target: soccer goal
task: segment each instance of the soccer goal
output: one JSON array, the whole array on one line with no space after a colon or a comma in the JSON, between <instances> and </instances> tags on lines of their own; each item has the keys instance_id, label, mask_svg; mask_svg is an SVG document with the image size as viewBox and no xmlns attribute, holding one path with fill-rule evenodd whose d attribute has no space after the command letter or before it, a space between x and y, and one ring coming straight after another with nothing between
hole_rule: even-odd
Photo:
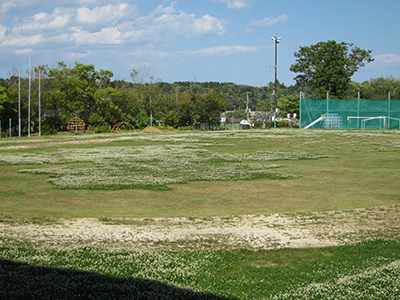
<instances>
[{"instance_id":1,"label":"soccer goal","mask_svg":"<svg viewBox=\"0 0 400 300\"><path fill-rule=\"evenodd\" d=\"M348 116L347 119L348 131L353 128L362 129L362 130L369 129L378 129L382 130L389 129L400 129L400 119L386 116L369 117L355 116Z\"/></svg>"},{"instance_id":2,"label":"soccer goal","mask_svg":"<svg viewBox=\"0 0 400 300\"><path fill-rule=\"evenodd\" d=\"M371 122L378 121L379 125L379 129L400 129L400 119L395 118L386 116L381 116L377 117L373 117L364 119L361 121L361 129L367 129L367 124L369 124Z\"/></svg>"}]
</instances>

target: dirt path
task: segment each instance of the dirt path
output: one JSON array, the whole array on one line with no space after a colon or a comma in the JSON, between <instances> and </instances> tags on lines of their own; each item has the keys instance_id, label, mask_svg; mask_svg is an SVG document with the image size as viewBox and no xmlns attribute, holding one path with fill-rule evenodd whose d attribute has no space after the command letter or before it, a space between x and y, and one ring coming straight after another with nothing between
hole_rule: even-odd
<instances>
[{"instance_id":1,"label":"dirt path","mask_svg":"<svg viewBox=\"0 0 400 300\"><path fill-rule=\"evenodd\" d=\"M297 248L334 246L351 243L370 238L400 238L400 205L374 208L316 213L308 213L273 215L226 217L149 219L110 219L102 220L90 218L70 219L60 219L47 225L25 224L18 222L0 222L0 235L3 239L0 244L9 241L27 241L38 243L65 245L78 245L82 244L113 247L124 247L133 248L182 250L207 249L232 249L236 248L259 249L271 249L287 247Z\"/></svg>"}]
</instances>

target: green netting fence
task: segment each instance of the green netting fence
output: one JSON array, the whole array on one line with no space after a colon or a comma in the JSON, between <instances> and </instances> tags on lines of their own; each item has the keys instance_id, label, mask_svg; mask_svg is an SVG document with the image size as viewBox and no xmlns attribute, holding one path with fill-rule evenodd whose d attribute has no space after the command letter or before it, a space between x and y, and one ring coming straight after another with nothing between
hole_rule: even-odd
<instances>
[{"instance_id":1,"label":"green netting fence","mask_svg":"<svg viewBox=\"0 0 400 300\"><path fill-rule=\"evenodd\" d=\"M350 99L346 100L340 99L308 99L300 98L300 128L304 129L309 128L340 129L400 129L400 100L380 100Z\"/></svg>"}]
</instances>

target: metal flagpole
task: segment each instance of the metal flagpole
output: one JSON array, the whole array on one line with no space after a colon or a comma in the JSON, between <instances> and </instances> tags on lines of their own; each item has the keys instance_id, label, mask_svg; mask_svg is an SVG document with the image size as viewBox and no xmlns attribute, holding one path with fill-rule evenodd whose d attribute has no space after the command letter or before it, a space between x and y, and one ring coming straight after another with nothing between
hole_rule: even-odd
<instances>
[{"instance_id":1,"label":"metal flagpole","mask_svg":"<svg viewBox=\"0 0 400 300\"><path fill-rule=\"evenodd\" d=\"M20 94L21 94L20 91L20 81L21 73L21 69L19 69L19 73L18 90L18 132L19 130L18 136L21 137L21 124L20 107L20 97L21 99Z\"/></svg>"},{"instance_id":2,"label":"metal flagpole","mask_svg":"<svg viewBox=\"0 0 400 300\"><path fill-rule=\"evenodd\" d=\"M30 137L30 104L31 96L30 92L31 88L31 52L29 55L29 68L28 75L29 73L28 95L28 137Z\"/></svg>"},{"instance_id":3,"label":"metal flagpole","mask_svg":"<svg viewBox=\"0 0 400 300\"><path fill-rule=\"evenodd\" d=\"M40 68L39 69L39 83L38 100L38 104L39 106L38 111L39 117L38 115L39 130L38 135L41 136L41 102L40 104L41 96L41 87L40 82L41 78L40 80L41 75Z\"/></svg>"}]
</instances>

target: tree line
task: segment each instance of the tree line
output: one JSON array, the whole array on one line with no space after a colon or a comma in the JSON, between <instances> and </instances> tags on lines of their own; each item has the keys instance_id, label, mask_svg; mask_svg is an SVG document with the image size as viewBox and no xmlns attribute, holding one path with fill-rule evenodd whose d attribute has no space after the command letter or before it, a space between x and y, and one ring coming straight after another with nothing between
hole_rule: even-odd
<instances>
[{"instance_id":1,"label":"tree line","mask_svg":"<svg viewBox=\"0 0 400 300\"><path fill-rule=\"evenodd\" d=\"M61 61L56 68L51 69L45 65L32 68L31 92L31 132L37 132L38 121L39 79L40 73L41 134L50 134L67 130L68 121L75 116L83 119L88 127L96 131L109 131L113 125L119 122L129 122L136 128L143 128L151 124L173 128L192 127L197 122L218 127L222 112L231 111L228 115L238 121L245 117L247 93L251 93L249 107L253 111L272 112L274 105L274 95L275 83L271 82L262 87L214 82L181 82L167 83L150 75L145 67L139 70L132 69L131 81L121 80L112 80L113 71L105 70L96 71L94 65L76 62L72 68ZM400 99L400 80L391 76L374 78L361 83L351 81L350 77L361 67L373 60L370 55L371 51L363 50L350 44L329 41L306 47L302 47L295 53L296 61L290 68L293 72L301 74L295 77L296 83L290 86L277 82L277 105L280 115L299 113L299 99L301 91L305 98L325 98L328 91L330 98L354 99L359 95L365 99L388 99L389 92L392 99ZM11 118L13 130L17 130L18 120L19 77L16 70L12 70L8 79L0 79L0 118L3 129L9 121ZM22 134L27 134L28 96L28 79L24 76L20 81L21 116Z\"/></svg>"},{"instance_id":2,"label":"tree line","mask_svg":"<svg viewBox=\"0 0 400 300\"><path fill-rule=\"evenodd\" d=\"M94 65L77 63L71 68L60 62L57 68L50 69L46 66L33 67L30 102L31 111L32 131L37 132L39 95L39 69L40 75L41 130L43 134L51 134L61 131L66 131L69 120L74 117L82 118L88 127L97 131L109 131L113 125L119 122L128 122L137 128L143 128L151 124L173 127L173 128L193 126L195 122L205 123L213 126L219 125L221 113L225 111L227 105L218 91L212 90L205 92L194 89L176 89L172 92L167 92L161 83L153 80L152 76L144 77L138 82L131 83L121 80L110 81L114 74L108 70L96 71ZM19 77L14 75L7 79L0 80L0 118L4 125L10 117L14 128L18 125L18 95ZM28 96L28 78L22 78L20 83L21 97L21 119L23 134L27 134ZM133 81L143 75L133 69L132 74Z\"/></svg>"}]
</instances>

